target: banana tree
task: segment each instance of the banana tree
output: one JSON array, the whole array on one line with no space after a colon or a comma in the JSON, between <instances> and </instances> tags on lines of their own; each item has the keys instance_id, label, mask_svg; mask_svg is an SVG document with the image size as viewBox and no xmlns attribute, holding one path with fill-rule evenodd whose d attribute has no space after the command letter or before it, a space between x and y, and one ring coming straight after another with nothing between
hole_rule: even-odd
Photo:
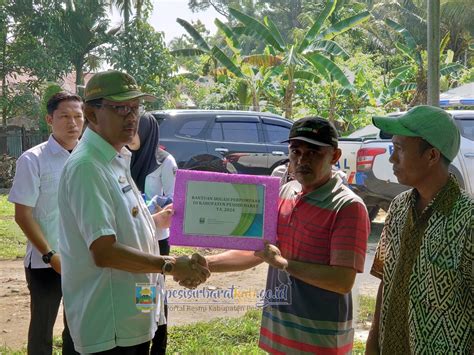
<instances>
[{"instance_id":1,"label":"banana tree","mask_svg":"<svg viewBox=\"0 0 474 355\"><path fill-rule=\"evenodd\" d=\"M338 22L331 26L325 26L326 21L336 8L337 0L327 0L324 8L318 16L313 24L304 35L302 39L296 39L291 42L285 41L277 27L270 18L265 17L263 23L233 8L229 8L230 14L242 24L238 32L250 35L266 44L265 52L246 57L245 62L259 67L271 64L280 68L286 83L283 102L283 107L286 118L291 118L293 114L293 98L295 90L295 80L301 79L306 80L314 80L315 73L322 78L328 81L336 80L344 87L350 87L350 82L341 68L334 62L334 58L348 59L348 53L335 41L335 37L368 20L370 16L369 12L364 11ZM309 67L314 71L308 70Z\"/></svg>"},{"instance_id":2,"label":"banana tree","mask_svg":"<svg viewBox=\"0 0 474 355\"><path fill-rule=\"evenodd\" d=\"M196 46L197 47L177 49L169 52L174 56L181 57L188 57L206 56L210 59L207 60L212 63L212 70L215 82L217 79L217 75L218 61L213 52L213 47L204 39L196 28L191 24L185 20L180 18L175 19L187 32L195 42Z\"/></svg>"},{"instance_id":3,"label":"banana tree","mask_svg":"<svg viewBox=\"0 0 474 355\"><path fill-rule=\"evenodd\" d=\"M398 94L413 94L412 98L408 105L413 106L421 104L426 104L427 100L426 52L407 29L387 18L385 22L391 29L399 33L402 39L401 41L395 42L395 46L406 60L405 64L390 71L394 77L391 81L381 97L381 102L386 103ZM461 64L453 62L453 52L449 50L445 52L445 49L449 41L449 31L441 41L440 50L440 76L447 76L455 74L465 67Z\"/></svg>"},{"instance_id":4,"label":"banana tree","mask_svg":"<svg viewBox=\"0 0 474 355\"><path fill-rule=\"evenodd\" d=\"M250 102L254 111L260 111L260 100L264 94L265 89L276 73L272 66L282 63L273 61L262 62L262 65L258 67L253 65L248 62L248 57L242 55L242 50L239 38L232 28L222 22L218 19L215 19L215 24L224 37L227 47L222 50L215 46L212 49L213 56L217 59L222 66L228 70L230 75L235 76L238 81L237 89L239 102L243 106L249 106ZM231 57L225 53L231 53Z\"/></svg>"}]
</instances>

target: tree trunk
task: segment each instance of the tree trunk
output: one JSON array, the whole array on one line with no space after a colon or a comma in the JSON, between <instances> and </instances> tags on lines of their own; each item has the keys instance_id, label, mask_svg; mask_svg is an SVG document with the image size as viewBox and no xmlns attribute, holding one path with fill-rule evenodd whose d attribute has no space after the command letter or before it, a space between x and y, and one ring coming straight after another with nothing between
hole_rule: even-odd
<instances>
[{"instance_id":1,"label":"tree trunk","mask_svg":"<svg viewBox=\"0 0 474 355\"><path fill-rule=\"evenodd\" d=\"M337 97L336 96L336 90L333 90L333 87L330 88L329 108L328 120L333 124L335 124L336 110Z\"/></svg>"},{"instance_id":2,"label":"tree trunk","mask_svg":"<svg viewBox=\"0 0 474 355\"><path fill-rule=\"evenodd\" d=\"M75 61L74 65L76 73L76 82L75 80L76 88L76 93L80 95L84 95L84 88L83 67L84 59L82 58Z\"/></svg>"},{"instance_id":3,"label":"tree trunk","mask_svg":"<svg viewBox=\"0 0 474 355\"><path fill-rule=\"evenodd\" d=\"M285 117L289 119L291 119L293 114L292 109L292 102L294 91L294 83L292 70L288 71L288 84L285 91L284 99L283 103L284 107L283 108L285 113Z\"/></svg>"},{"instance_id":4,"label":"tree trunk","mask_svg":"<svg viewBox=\"0 0 474 355\"><path fill-rule=\"evenodd\" d=\"M427 88L428 90L427 79L426 74L423 67L419 67L417 75L416 80L417 87L413 98L409 104L410 108L418 105L426 105L427 103Z\"/></svg>"},{"instance_id":5,"label":"tree trunk","mask_svg":"<svg viewBox=\"0 0 474 355\"><path fill-rule=\"evenodd\" d=\"M136 16L135 16L137 20L140 20L142 15L143 0L137 0L136 3Z\"/></svg>"},{"instance_id":6,"label":"tree trunk","mask_svg":"<svg viewBox=\"0 0 474 355\"><path fill-rule=\"evenodd\" d=\"M289 83L286 89L283 103L284 105L285 118L291 119L292 117L292 100L294 89L293 83Z\"/></svg>"},{"instance_id":7,"label":"tree trunk","mask_svg":"<svg viewBox=\"0 0 474 355\"><path fill-rule=\"evenodd\" d=\"M257 91L253 85L251 87L252 103L253 107L253 111L258 112L260 112L259 99Z\"/></svg>"},{"instance_id":8,"label":"tree trunk","mask_svg":"<svg viewBox=\"0 0 474 355\"><path fill-rule=\"evenodd\" d=\"M125 0L123 6L124 25L125 31L128 29L130 21L130 13L131 9L130 4L131 1L129 0Z\"/></svg>"},{"instance_id":9,"label":"tree trunk","mask_svg":"<svg viewBox=\"0 0 474 355\"><path fill-rule=\"evenodd\" d=\"M7 108L8 98L8 88L7 81L6 77L7 73L6 51L7 47L7 31L5 27L4 35L2 37L2 71L1 75L2 99L3 102L2 107L2 124L5 128L7 125L7 118L8 112Z\"/></svg>"},{"instance_id":10,"label":"tree trunk","mask_svg":"<svg viewBox=\"0 0 474 355\"><path fill-rule=\"evenodd\" d=\"M428 59L427 82L427 104L433 106L439 107L439 91L440 61L439 55L440 51L440 0L428 0L428 19L427 52Z\"/></svg>"}]
</instances>

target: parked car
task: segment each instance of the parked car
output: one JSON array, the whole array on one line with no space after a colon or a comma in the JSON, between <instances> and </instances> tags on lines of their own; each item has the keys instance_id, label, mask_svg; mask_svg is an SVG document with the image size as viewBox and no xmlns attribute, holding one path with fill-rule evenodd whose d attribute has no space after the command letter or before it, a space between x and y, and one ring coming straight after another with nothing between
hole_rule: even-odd
<instances>
[{"instance_id":1,"label":"parked car","mask_svg":"<svg viewBox=\"0 0 474 355\"><path fill-rule=\"evenodd\" d=\"M293 122L272 113L237 111L197 110L166 110L151 112L160 124L160 143L164 149L171 153L176 160L179 168L187 169L258 175L270 175L274 168L284 162L288 157L288 144L281 142L287 139Z\"/></svg>"},{"instance_id":2,"label":"parked car","mask_svg":"<svg viewBox=\"0 0 474 355\"><path fill-rule=\"evenodd\" d=\"M358 195L362 197L367 206L370 217L375 217L380 207L386 211L390 203L395 196L410 188L407 186L399 184L397 179L393 173L392 166L389 159L393 151L393 145L391 141L391 135L385 134L381 131L379 139L369 140L363 142L357 154L356 179L350 186ZM450 172L455 176L461 187L465 189L470 195L474 197L474 110L447 111L453 116L461 134L461 146L458 154L449 167Z\"/></svg>"},{"instance_id":3,"label":"parked car","mask_svg":"<svg viewBox=\"0 0 474 355\"><path fill-rule=\"evenodd\" d=\"M339 147L342 152L341 159L335 164L336 168L344 172L347 178L348 183L351 184L355 183L355 179L357 158L357 153L364 141L376 139L380 139L380 130L373 125L369 125L354 132L346 137L339 138Z\"/></svg>"}]
</instances>

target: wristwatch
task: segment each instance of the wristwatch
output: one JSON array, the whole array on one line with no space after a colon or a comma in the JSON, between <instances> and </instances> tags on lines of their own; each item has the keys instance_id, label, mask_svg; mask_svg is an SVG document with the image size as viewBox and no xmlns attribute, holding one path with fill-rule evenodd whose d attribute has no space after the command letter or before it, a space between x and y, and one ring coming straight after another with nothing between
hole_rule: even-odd
<instances>
[{"instance_id":1,"label":"wristwatch","mask_svg":"<svg viewBox=\"0 0 474 355\"><path fill-rule=\"evenodd\" d=\"M52 256L57 253L56 252L55 250L54 250L49 251L47 254L42 255L42 259L45 264L49 264L51 261Z\"/></svg>"},{"instance_id":2,"label":"wristwatch","mask_svg":"<svg viewBox=\"0 0 474 355\"><path fill-rule=\"evenodd\" d=\"M174 259L164 257L164 263L161 268L163 276L164 275L168 275L172 273L174 269L175 264Z\"/></svg>"}]
</instances>

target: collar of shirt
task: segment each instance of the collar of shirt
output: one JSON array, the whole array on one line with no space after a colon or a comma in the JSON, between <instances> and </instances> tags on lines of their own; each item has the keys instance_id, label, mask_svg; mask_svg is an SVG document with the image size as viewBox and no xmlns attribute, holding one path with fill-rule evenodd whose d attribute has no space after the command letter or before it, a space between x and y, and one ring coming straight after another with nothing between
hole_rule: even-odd
<instances>
[{"instance_id":1,"label":"collar of shirt","mask_svg":"<svg viewBox=\"0 0 474 355\"><path fill-rule=\"evenodd\" d=\"M131 152L123 146L121 152L117 152L113 146L112 146L98 134L89 128L86 129L80 141L86 142L94 147L100 153L107 163L110 163L115 158L119 155L127 157L129 160L131 157Z\"/></svg>"},{"instance_id":2,"label":"collar of shirt","mask_svg":"<svg viewBox=\"0 0 474 355\"><path fill-rule=\"evenodd\" d=\"M61 153L67 153L68 155L70 154L68 150L67 150L56 141L56 140L51 133L48 139L47 146L51 153L51 154L55 155Z\"/></svg>"},{"instance_id":3,"label":"collar of shirt","mask_svg":"<svg viewBox=\"0 0 474 355\"><path fill-rule=\"evenodd\" d=\"M302 196L306 199L310 199L321 202L332 196L333 192L339 189L343 183L343 182L339 175L333 175L325 184L314 190ZM299 192L300 195L303 192Z\"/></svg>"},{"instance_id":4,"label":"collar of shirt","mask_svg":"<svg viewBox=\"0 0 474 355\"><path fill-rule=\"evenodd\" d=\"M450 174L449 180L426 207L422 213L423 215L431 207L433 211L437 211L447 217L451 212L455 203L459 197L460 193L461 193L460 188L455 178ZM417 190L413 189L409 197L410 205L413 209L416 204L419 194Z\"/></svg>"}]
</instances>

